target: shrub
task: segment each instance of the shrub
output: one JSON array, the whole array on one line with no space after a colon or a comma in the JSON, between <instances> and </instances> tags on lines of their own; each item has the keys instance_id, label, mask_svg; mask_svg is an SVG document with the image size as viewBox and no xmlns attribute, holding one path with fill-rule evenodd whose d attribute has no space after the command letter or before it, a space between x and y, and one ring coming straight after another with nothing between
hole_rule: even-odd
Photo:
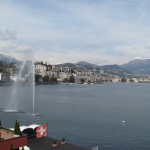
<instances>
[{"instance_id":1,"label":"shrub","mask_svg":"<svg viewBox=\"0 0 150 150\"><path fill-rule=\"evenodd\" d=\"M21 135L20 126L18 121L16 120L15 124L14 133L17 135Z\"/></svg>"}]
</instances>

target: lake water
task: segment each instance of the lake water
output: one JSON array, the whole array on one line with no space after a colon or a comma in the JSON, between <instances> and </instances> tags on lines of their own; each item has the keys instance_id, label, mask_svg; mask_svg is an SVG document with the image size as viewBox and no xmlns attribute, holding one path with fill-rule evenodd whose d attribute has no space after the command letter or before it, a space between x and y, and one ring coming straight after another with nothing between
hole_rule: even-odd
<instances>
[{"instance_id":1,"label":"lake water","mask_svg":"<svg viewBox=\"0 0 150 150\"><path fill-rule=\"evenodd\" d=\"M150 149L150 84L119 83L115 84L111 84L83 85L49 85L45 86L43 85L35 87L35 111L41 115L36 117L27 115L26 113L8 113L0 112L0 117L3 125L9 128L14 126L16 119L20 121L20 125L29 125L34 123L39 124L43 124L48 122L49 127L48 130L49 136L58 139L65 137L68 142L78 145L90 148L93 146L98 146L100 150L146 150ZM32 110L32 88L27 86L20 86L16 92L18 95L15 99L19 99L18 104L19 109L27 112ZM13 94L11 94L13 90L11 86L4 86L0 88L0 107L2 108L6 107Z\"/></svg>"}]
</instances>

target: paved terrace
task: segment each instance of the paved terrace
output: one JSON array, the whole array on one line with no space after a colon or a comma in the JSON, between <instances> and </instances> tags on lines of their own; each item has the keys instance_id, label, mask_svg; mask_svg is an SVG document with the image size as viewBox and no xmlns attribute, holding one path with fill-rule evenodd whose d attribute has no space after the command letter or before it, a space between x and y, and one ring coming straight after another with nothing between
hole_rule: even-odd
<instances>
[{"instance_id":1,"label":"paved terrace","mask_svg":"<svg viewBox=\"0 0 150 150\"><path fill-rule=\"evenodd\" d=\"M15 138L14 136L14 132L10 131L6 129L2 128L1 130L0 128L0 138L4 139L2 140L6 140L10 139Z\"/></svg>"},{"instance_id":2,"label":"paved terrace","mask_svg":"<svg viewBox=\"0 0 150 150\"><path fill-rule=\"evenodd\" d=\"M29 146L31 150L90 150L87 148L85 148L71 144L67 143L63 144L62 145L60 141L57 141L57 146L55 147L52 146L53 139L47 137L44 137L40 138L29 138L28 141L28 148Z\"/></svg>"}]
</instances>

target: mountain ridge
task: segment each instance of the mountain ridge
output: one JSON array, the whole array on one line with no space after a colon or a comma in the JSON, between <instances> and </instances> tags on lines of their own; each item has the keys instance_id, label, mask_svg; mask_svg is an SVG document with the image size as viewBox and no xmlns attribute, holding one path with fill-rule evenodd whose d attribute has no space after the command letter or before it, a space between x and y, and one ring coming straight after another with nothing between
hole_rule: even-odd
<instances>
[{"instance_id":1,"label":"mountain ridge","mask_svg":"<svg viewBox=\"0 0 150 150\"><path fill-rule=\"evenodd\" d=\"M0 53L0 61L3 62L10 63L14 62L15 63L20 63L18 62L20 61L15 58L11 56L6 55L2 53Z\"/></svg>"},{"instance_id":2,"label":"mountain ridge","mask_svg":"<svg viewBox=\"0 0 150 150\"><path fill-rule=\"evenodd\" d=\"M150 75L150 59L141 59L137 58L121 65L113 64L100 66L95 64L84 61L80 61L76 63L68 63L56 64L59 66L68 67L74 70L82 71L93 70L93 69L100 70L104 70L108 73L110 73L116 75L124 76L128 74L135 74ZM14 62L15 63L19 63L20 61L15 58L11 56L6 55L2 53L0 53L0 61L3 62L10 63Z\"/></svg>"},{"instance_id":3,"label":"mountain ridge","mask_svg":"<svg viewBox=\"0 0 150 150\"><path fill-rule=\"evenodd\" d=\"M149 75L150 73L150 59L136 59L132 60L127 63L120 65L120 67L121 67L128 70L134 74L138 74Z\"/></svg>"}]
</instances>

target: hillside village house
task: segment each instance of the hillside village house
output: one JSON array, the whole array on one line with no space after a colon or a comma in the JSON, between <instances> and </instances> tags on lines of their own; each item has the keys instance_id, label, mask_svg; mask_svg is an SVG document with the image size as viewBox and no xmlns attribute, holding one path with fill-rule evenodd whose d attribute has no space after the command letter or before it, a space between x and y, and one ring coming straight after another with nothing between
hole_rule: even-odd
<instances>
[{"instance_id":1,"label":"hillside village house","mask_svg":"<svg viewBox=\"0 0 150 150\"><path fill-rule=\"evenodd\" d=\"M40 62L36 62L38 63L35 63L35 74L38 74L44 77L45 75L46 77L46 73L47 67Z\"/></svg>"}]
</instances>

